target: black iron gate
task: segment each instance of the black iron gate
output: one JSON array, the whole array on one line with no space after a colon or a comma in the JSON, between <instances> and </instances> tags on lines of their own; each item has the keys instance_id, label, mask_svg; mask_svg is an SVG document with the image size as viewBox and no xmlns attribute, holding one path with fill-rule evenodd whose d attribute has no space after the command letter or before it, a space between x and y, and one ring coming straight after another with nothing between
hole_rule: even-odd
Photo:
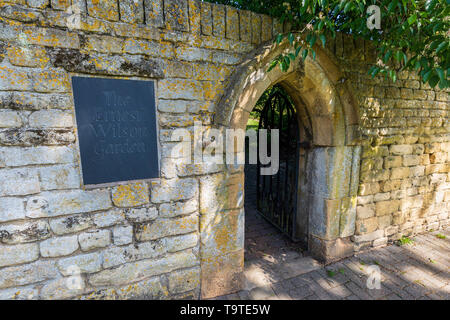
<instances>
[{"instance_id":1,"label":"black iron gate","mask_svg":"<svg viewBox=\"0 0 450 320\"><path fill-rule=\"evenodd\" d=\"M260 114L259 129L267 129L267 145L268 153L271 154L270 137L270 129L279 129L279 169L277 173L273 175L261 175L261 168L271 166L261 164L258 160L257 169L257 204L258 212L265 218L293 240L296 240L297 192L298 183L299 143L299 130L297 116L294 106L283 90L272 90L266 101Z\"/></svg>"}]
</instances>

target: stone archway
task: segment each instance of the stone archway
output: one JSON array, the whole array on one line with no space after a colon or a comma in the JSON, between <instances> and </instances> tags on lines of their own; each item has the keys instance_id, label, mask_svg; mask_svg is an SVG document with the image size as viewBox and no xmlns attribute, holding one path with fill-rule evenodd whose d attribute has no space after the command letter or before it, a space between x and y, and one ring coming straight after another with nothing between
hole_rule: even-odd
<instances>
[{"instance_id":1,"label":"stone archway","mask_svg":"<svg viewBox=\"0 0 450 320\"><path fill-rule=\"evenodd\" d=\"M234 73L224 94L215 109L214 125L219 128L245 129L251 110L264 91L275 84L281 84L293 99L304 130L309 133L312 148L308 152L305 168L300 180L301 191L299 197L302 208L303 222L307 224L308 249L314 257L327 262L353 254L353 247L350 237L354 234L356 214L356 202L359 174L358 119L358 110L351 90L332 55L318 47L315 61L309 57L304 61L295 61L287 72L282 72L278 67L267 73L270 63L281 51L286 49L286 45L275 48L269 44L262 47L246 59ZM212 200L201 199L201 245L200 250L202 269L202 297L206 298L239 290L241 285L244 257L244 194L244 175L243 166L228 165L227 170L203 183L201 195L212 195L216 207L210 208L202 203Z\"/></svg>"}]
</instances>

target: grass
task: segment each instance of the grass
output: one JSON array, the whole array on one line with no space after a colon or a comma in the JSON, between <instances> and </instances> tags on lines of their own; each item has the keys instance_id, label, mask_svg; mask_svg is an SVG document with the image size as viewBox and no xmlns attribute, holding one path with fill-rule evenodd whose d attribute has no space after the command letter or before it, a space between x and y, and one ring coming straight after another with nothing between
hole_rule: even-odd
<instances>
[{"instance_id":1,"label":"grass","mask_svg":"<svg viewBox=\"0 0 450 320\"><path fill-rule=\"evenodd\" d=\"M327 275L330 277L332 277L337 274L336 273L334 270L328 269L327 271L326 269Z\"/></svg>"},{"instance_id":2,"label":"grass","mask_svg":"<svg viewBox=\"0 0 450 320\"><path fill-rule=\"evenodd\" d=\"M338 272L342 274L345 274L345 269L343 268L341 268L336 271L331 269L327 269L326 272L328 276L329 277L331 278L335 276Z\"/></svg>"},{"instance_id":3,"label":"grass","mask_svg":"<svg viewBox=\"0 0 450 320\"><path fill-rule=\"evenodd\" d=\"M399 246L405 245L409 245L413 244L414 240L408 237L404 236L403 236L397 241L399 242L397 242Z\"/></svg>"},{"instance_id":4,"label":"grass","mask_svg":"<svg viewBox=\"0 0 450 320\"><path fill-rule=\"evenodd\" d=\"M440 239L446 239L446 236L441 234L436 234L436 237Z\"/></svg>"}]
</instances>

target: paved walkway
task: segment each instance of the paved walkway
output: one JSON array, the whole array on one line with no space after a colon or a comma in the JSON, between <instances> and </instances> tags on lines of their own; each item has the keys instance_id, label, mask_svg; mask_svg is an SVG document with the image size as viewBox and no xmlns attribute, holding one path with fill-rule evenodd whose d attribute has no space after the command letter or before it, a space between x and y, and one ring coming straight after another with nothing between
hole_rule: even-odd
<instances>
[{"instance_id":1,"label":"paved walkway","mask_svg":"<svg viewBox=\"0 0 450 320\"><path fill-rule=\"evenodd\" d=\"M411 300L450 299L450 233L448 229L415 236L413 243L400 246L394 245L369 250L338 262L325 266L321 265L311 258L285 247L278 253L273 252L273 248L285 241L289 244L288 240L284 239L280 240L280 235L266 237L276 239L268 249L266 255L262 251L250 253L251 258L245 261L245 291L216 298L229 300L252 299L258 300L273 299L293 300L301 299L310 300L343 299L347 300L374 299L406 299ZM378 268L380 272L380 288L368 289L367 282L370 274L375 275ZM376 277L372 276L368 284L372 287L376 285ZM254 243L248 243L249 250L255 250ZM249 238L248 242L252 242L258 238Z\"/></svg>"},{"instance_id":2,"label":"paved walkway","mask_svg":"<svg viewBox=\"0 0 450 320\"><path fill-rule=\"evenodd\" d=\"M302 252L297 245L279 233L276 229L257 214L252 203L254 196L251 190L247 190L246 201L245 285L241 292L215 298L229 300L252 299L316 299L343 299L347 300L360 299L418 299L422 300L437 299L450 299L450 229L414 236L412 244L394 245L372 249L335 263L324 266ZM379 270L380 288L376 289L377 270Z\"/></svg>"}]
</instances>

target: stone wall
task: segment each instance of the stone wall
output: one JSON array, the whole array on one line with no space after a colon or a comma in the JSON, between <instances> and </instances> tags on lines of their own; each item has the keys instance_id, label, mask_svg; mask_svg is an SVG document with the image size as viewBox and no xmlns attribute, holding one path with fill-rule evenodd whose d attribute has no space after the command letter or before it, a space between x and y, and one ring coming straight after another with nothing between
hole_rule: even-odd
<instances>
[{"instance_id":1,"label":"stone wall","mask_svg":"<svg viewBox=\"0 0 450 320\"><path fill-rule=\"evenodd\" d=\"M374 62L374 48L368 43L363 46L343 36L343 48L335 47L336 53L357 94L360 116L360 128L362 135L362 146L359 193L357 204L357 219L354 240L356 250L371 246L381 246L392 240L426 231L435 230L447 226L449 222L450 200L450 121L449 91L432 90L429 86L422 83L417 75L411 72L402 72L395 83L380 77L373 79L367 75L367 62ZM365 55L359 54L364 46Z\"/></svg>"},{"instance_id":2,"label":"stone wall","mask_svg":"<svg viewBox=\"0 0 450 320\"><path fill-rule=\"evenodd\" d=\"M186 165L171 151L176 144L170 135L176 127L192 128L195 120L201 121L205 130L218 125L218 113L228 108L221 99L242 83L236 82L236 77L249 61L264 60L262 44L282 30L282 25L269 17L218 5L191 0L103 0L23 0L3 1L0 7L0 299L38 299L77 298L85 299L144 298L160 299L213 296L238 289L243 265L243 190L242 167L210 164ZM447 224L450 199L448 93L425 88L413 74L404 74L396 84L366 75L372 51L367 43L355 43L349 38L339 36L325 51L338 65L344 76L331 81L339 94L344 95L340 81L356 98L359 119L345 123L361 134L350 141L353 146L362 146L358 196L346 195L356 213L351 230L345 230L345 237L355 250L432 228L436 229ZM85 75L134 79L152 79L156 81L161 159L161 180L85 190L82 183L70 76ZM252 82L251 86L265 88L279 80L263 77ZM258 97L253 95L247 104L252 108ZM321 141L331 140L324 132Z\"/></svg>"}]
</instances>

